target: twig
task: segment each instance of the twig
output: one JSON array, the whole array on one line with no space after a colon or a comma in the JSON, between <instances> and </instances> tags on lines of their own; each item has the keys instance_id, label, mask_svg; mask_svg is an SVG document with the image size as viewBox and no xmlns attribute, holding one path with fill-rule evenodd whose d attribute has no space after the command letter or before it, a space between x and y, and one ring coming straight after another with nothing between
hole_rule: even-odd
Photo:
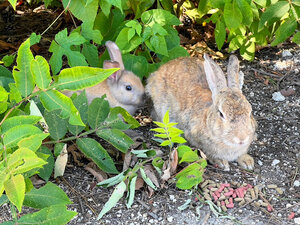
<instances>
[{"instance_id":1,"label":"twig","mask_svg":"<svg viewBox=\"0 0 300 225\"><path fill-rule=\"evenodd\" d=\"M61 16L64 12L68 9L71 2L71 0L69 0L69 1L66 7L55 20L51 23L41 35L42 36L52 27Z\"/></svg>"},{"instance_id":2,"label":"twig","mask_svg":"<svg viewBox=\"0 0 300 225\"><path fill-rule=\"evenodd\" d=\"M259 73L270 76L278 78L281 78L282 76L277 75L263 71L264 70L259 70L252 68L249 69Z\"/></svg>"},{"instance_id":3,"label":"twig","mask_svg":"<svg viewBox=\"0 0 300 225\"><path fill-rule=\"evenodd\" d=\"M280 89L280 86L279 88L281 81L282 83L282 79L283 80L288 76L293 73L294 69L294 65L293 67L291 67L288 73L287 73L283 76L277 81L277 91L281 90Z\"/></svg>"}]
</instances>

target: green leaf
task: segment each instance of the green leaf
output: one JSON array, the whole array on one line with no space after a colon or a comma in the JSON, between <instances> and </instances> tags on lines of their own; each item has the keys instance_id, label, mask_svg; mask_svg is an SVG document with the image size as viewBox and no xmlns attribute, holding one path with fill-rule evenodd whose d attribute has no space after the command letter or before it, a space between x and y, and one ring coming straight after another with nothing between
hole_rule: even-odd
<instances>
[{"instance_id":1,"label":"green leaf","mask_svg":"<svg viewBox=\"0 0 300 225\"><path fill-rule=\"evenodd\" d=\"M223 9L224 7L224 5L226 1L222 0L209 0L210 5L211 3L212 8L214 8Z\"/></svg>"},{"instance_id":2,"label":"green leaf","mask_svg":"<svg viewBox=\"0 0 300 225\"><path fill-rule=\"evenodd\" d=\"M67 123L65 119L63 119L59 116L60 112L59 110L55 110L50 112L46 110L45 109L44 116L44 117L47 123L49 128L48 128L51 138L55 140L58 140L65 136L68 130L67 127Z\"/></svg>"},{"instance_id":3,"label":"green leaf","mask_svg":"<svg viewBox=\"0 0 300 225\"><path fill-rule=\"evenodd\" d=\"M53 171L54 167L54 158L52 153L47 147L43 146L41 146L41 148L36 152L38 153L42 153L48 155L47 160L47 164L42 167L44 168L39 169L38 174L38 176L42 178L43 180L48 181Z\"/></svg>"},{"instance_id":4,"label":"green leaf","mask_svg":"<svg viewBox=\"0 0 300 225\"><path fill-rule=\"evenodd\" d=\"M64 191L56 185L50 182L49 181L46 185L38 189L34 188L30 192L26 193L24 201L24 205L31 207L35 209L42 209L50 206L57 205L63 205L70 204L72 203Z\"/></svg>"},{"instance_id":5,"label":"green leaf","mask_svg":"<svg viewBox=\"0 0 300 225\"><path fill-rule=\"evenodd\" d=\"M186 162L194 162L198 160L199 158L198 154L196 153L198 152L192 151L186 151L183 155L179 163Z\"/></svg>"},{"instance_id":6,"label":"green leaf","mask_svg":"<svg viewBox=\"0 0 300 225\"><path fill-rule=\"evenodd\" d=\"M92 159L99 168L105 172L113 174L118 174L118 170L116 168L112 159L105 149L96 141L94 139L88 138L81 138L76 141L78 147L85 156Z\"/></svg>"},{"instance_id":7,"label":"green leaf","mask_svg":"<svg viewBox=\"0 0 300 225\"><path fill-rule=\"evenodd\" d=\"M17 174L19 175L13 176L8 180L4 182L4 186L6 194L11 203L13 203L17 208L19 212L21 212L25 194L25 183L24 178L22 174Z\"/></svg>"},{"instance_id":8,"label":"green leaf","mask_svg":"<svg viewBox=\"0 0 300 225\"><path fill-rule=\"evenodd\" d=\"M248 2L247 0L236 0L238 6L243 16L243 24L247 26L250 26L253 21L253 13L251 7Z\"/></svg>"},{"instance_id":9,"label":"green leaf","mask_svg":"<svg viewBox=\"0 0 300 225\"><path fill-rule=\"evenodd\" d=\"M185 145L181 145L179 146L178 146L177 150L178 154L178 158L181 159L186 152L191 152L192 150L189 146Z\"/></svg>"},{"instance_id":10,"label":"green leaf","mask_svg":"<svg viewBox=\"0 0 300 225\"><path fill-rule=\"evenodd\" d=\"M221 49L225 41L226 37L226 29L225 25L222 20L218 20L216 24L216 27L214 32L215 36L215 40L217 44L219 50Z\"/></svg>"},{"instance_id":11,"label":"green leaf","mask_svg":"<svg viewBox=\"0 0 300 225\"><path fill-rule=\"evenodd\" d=\"M141 19L144 24L152 25L156 23L157 23L163 26L168 25L168 26L177 25L181 24L180 20L175 16L169 12L165 10L161 9L154 9L146 11L141 15Z\"/></svg>"},{"instance_id":12,"label":"green leaf","mask_svg":"<svg viewBox=\"0 0 300 225\"><path fill-rule=\"evenodd\" d=\"M126 184L122 181L117 185L108 201L106 203L98 216L98 220L102 218L104 214L106 214L111 208L115 206L120 199L121 199L124 194L124 193L126 190Z\"/></svg>"},{"instance_id":13,"label":"green leaf","mask_svg":"<svg viewBox=\"0 0 300 225\"><path fill-rule=\"evenodd\" d=\"M16 55L5 55L2 59L3 62L5 67L8 67L12 65L15 59Z\"/></svg>"},{"instance_id":14,"label":"green leaf","mask_svg":"<svg viewBox=\"0 0 300 225\"><path fill-rule=\"evenodd\" d=\"M208 12L209 8L208 6L209 0L200 0L198 6L198 11L201 18L203 16Z\"/></svg>"},{"instance_id":15,"label":"green leaf","mask_svg":"<svg viewBox=\"0 0 300 225\"><path fill-rule=\"evenodd\" d=\"M54 156L57 157L61 154L65 146L65 143L56 143L54 147Z\"/></svg>"},{"instance_id":16,"label":"green leaf","mask_svg":"<svg viewBox=\"0 0 300 225\"><path fill-rule=\"evenodd\" d=\"M293 37L292 41L299 45L300 45L300 31L297 31L297 32Z\"/></svg>"},{"instance_id":17,"label":"green leaf","mask_svg":"<svg viewBox=\"0 0 300 225\"><path fill-rule=\"evenodd\" d=\"M48 134L50 133L41 133L43 134L38 134L32 135L28 137L24 138L18 142L18 145L21 149L22 147L27 148L33 151L34 152L36 152L41 145L43 140L50 135Z\"/></svg>"},{"instance_id":18,"label":"green leaf","mask_svg":"<svg viewBox=\"0 0 300 225\"><path fill-rule=\"evenodd\" d=\"M0 102L0 114L4 113L4 111L5 113L8 107L8 103L6 102Z\"/></svg>"},{"instance_id":19,"label":"green leaf","mask_svg":"<svg viewBox=\"0 0 300 225\"><path fill-rule=\"evenodd\" d=\"M143 179L152 189L157 190L157 188L153 183L149 177L148 178L143 168L140 168L140 172Z\"/></svg>"},{"instance_id":20,"label":"green leaf","mask_svg":"<svg viewBox=\"0 0 300 225\"><path fill-rule=\"evenodd\" d=\"M1 86L0 87L0 102L5 102L9 99L8 98L9 93Z\"/></svg>"},{"instance_id":21,"label":"green leaf","mask_svg":"<svg viewBox=\"0 0 300 225\"><path fill-rule=\"evenodd\" d=\"M14 152L10 157L8 160L7 164L10 169L10 173L13 174L24 173L36 168L41 168L44 164L45 166L46 162L38 157L37 156L34 152L29 149L25 148L20 148Z\"/></svg>"},{"instance_id":22,"label":"green leaf","mask_svg":"<svg viewBox=\"0 0 300 225\"><path fill-rule=\"evenodd\" d=\"M16 102L14 103L18 103L22 101L22 97L20 92L17 88L15 83L9 83L10 94L9 97L11 103Z\"/></svg>"},{"instance_id":23,"label":"green leaf","mask_svg":"<svg viewBox=\"0 0 300 225\"><path fill-rule=\"evenodd\" d=\"M27 124L33 125L37 123L40 119L42 117L36 116L27 116L20 115L22 116L17 116L11 117L5 120L2 125L1 128L1 132L2 134L6 132L10 129L17 126Z\"/></svg>"},{"instance_id":24,"label":"green leaf","mask_svg":"<svg viewBox=\"0 0 300 225\"><path fill-rule=\"evenodd\" d=\"M88 122L91 128L94 129L97 127L99 127L108 116L109 112L109 105L108 101L104 99L106 97L104 96L100 97L102 98L95 98L89 106L88 109Z\"/></svg>"},{"instance_id":25,"label":"green leaf","mask_svg":"<svg viewBox=\"0 0 300 225\"><path fill-rule=\"evenodd\" d=\"M166 146L171 145L171 141L167 140L165 141L164 141L159 145L162 146Z\"/></svg>"},{"instance_id":26,"label":"green leaf","mask_svg":"<svg viewBox=\"0 0 300 225\"><path fill-rule=\"evenodd\" d=\"M84 124L86 124L88 120L88 102L85 91L82 92L82 93L74 98L73 101L74 106L77 108L80 114L82 120ZM77 126L69 124L68 123L68 128L70 132L74 135L78 135L81 131L83 131L85 127L83 126Z\"/></svg>"},{"instance_id":27,"label":"green leaf","mask_svg":"<svg viewBox=\"0 0 300 225\"><path fill-rule=\"evenodd\" d=\"M123 59L124 65L127 70L131 71L135 74L141 79L147 74L148 74L148 63L147 59L143 56L138 56L130 54L125 54L124 56L123 54Z\"/></svg>"},{"instance_id":28,"label":"green leaf","mask_svg":"<svg viewBox=\"0 0 300 225\"><path fill-rule=\"evenodd\" d=\"M176 175L176 177L178 180L176 184L176 187L184 190L189 189L197 185L201 182L203 178L202 176L204 171L202 167L199 164L195 163L188 166Z\"/></svg>"},{"instance_id":29,"label":"green leaf","mask_svg":"<svg viewBox=\"0 0 300 225\"><path fill-rule=\"evenodd\" d=\"M100 127L102 128L100 129L106 129L106 128L122 130L123 131L128 129L132 126L131 125L124 123L124 121L119 117L117 112L112 110L111 110L108 117L107 118Z\"/></svg>"},{"instance_id":30,"label":"green leaf","mask_svg":"<svg viewBox=\"0 0 300 225\"><path fill-rule=\"evenodd\" d=\"M24 138L36 134L41 134L42 132L40 129L30 124L25 124L23 125L15 126L4 133L3 142L3 143L6 147L7 148L11 148L17 146L18 142Z\"/></svg>"},{"instance_id":31,"label":"green leaf","mask_svg":"<svg viewBox=\"0 0 300 225\"><path fill-rule=\"evenodd\" d=\"M251 61L254 59L255 49L255 43L251 41L253 40L248 40L247 42L242 45L244 46L241 46L240 51L241 56L245 59Z\"/></svg>"},{"instance_id":32,"label":"green leaf","mask_svg":"<svg viewBox=\"0 0 300 225\"><path fill-rule=\"evenodd\" d=\"M163 118L163 122L164 124L168 124L170 122L169 115L169 110L167 110Z\"/></svg>"},{"instance_id":33,"label":"green leaf","mask_svg":"<svg viewBox=\"0 0 300 225\"><path fill-rule=\"evenodd\" d=\"M271 25L282 18L288 11L290 7L289 6L289 2L287 1L278 1L278 2L269 6L261 16L259 24L259 31L262 30L265 25L269 26Z\"/></svg>"},{"instance_id":34,"label":"green leaf","mask_svg":"<svg viewBox=\"0 0 300 225\"><path fill-rule=\"evenodd\" d=\"M182 137L178 137L180 136L176 137L171 137L171 142L180 144L188 142Z\"/></svg>"},{"instance_id":35,"label":"green leaf","mask_svg":"<svg viewBox=\"0 0 300 225\"><path fill-rule=\"evenodd\" d=\"M67 33L67 29L64 29L64 30L55 35L55 40L53 40L49 49L49 51L53 53L50 59L49 63L50 63L53 74L57 74L60 70L62 66L62 59L63 55L66 55L68 59L68 62L71 67L80 66L87 66L87 61L86 63L85 58L80 52L71 50L73 49L70 48L75 45L75 46L83 44L83 43L87 41L78 33L76 32L71 33L68 38Z\"/></svg>"},{"instance_id":36,"label":"green leaf","mask_svg":"<svg viewBox=\"0 0 300 225\"><path fill-rule=\"evenodd\" d=\"M153 0L130 0L130 5L134 13L135 17L135 19L136 19L140 18L142 13L146 11L146 10L152 6L155 1Z\"/></svg>"},{"instance_id":37,"label":"green leaf","mask_svg":"<svg viewBox=\"0 0 300 225\"><path fill-rule=\"evenodd\" d=\"M131 153L135 155L137 156L135 157L141 158L145 158L154 157L156 155L156 151L151 149L147 149L143 150L131 150Z\"/></svg>"},{"instance_id":38,"label":"green leaf","mask_svg":"<svg viewBox=\"0 0 300 225\"><path fill-rule=\"evenodd\" d=\"M14 79L11 72L6 68L1 65L0 66L0 85L4 87L8 92L9 88L8 84L13 83L14 83Z\"/></svg>"},{"instance_id":39,"label":"green leaf","mask_svg":"<svg viewBox=\"0 0 300 225\"><path fill-rule=\"evenodd\" d=\"M98 55L98 50L96 46L90 43L84 43L83 45L82 52L88 62L90 66L95 67L100 67L100 61Z\"/></svg>"},{"instance_id":40,"label":"green leaf","mask_svg":"<svg viewBox=\"0 0 300 225\"><path fill-rule=\"evenodd\" d=\"M157 121L153 121L153 123L162 128L166 127L165 126L165 124Z\"/></svg>"},{"instance_id":41,"label":"green leaf","mask_svg":"<svg viewBox=\"0 0 300 225\"><path fill-rule=\"evenodd\" d=\"M168 56L168 53L166 41L164 36L158 35L153 35L150 39L150 41L148 40L145 42L147 46L148 47L153 51L159 54L161 54L165 56Z\"/></svg>"},{"instance_id":42,"label":"green leaf","mask_svg":"<svg viewBox=\"0 0 300 225\"><path fill-rule=\"evenodd\" d=\"M153 132L161 133L165 134L167 131L163 128L153 128L155 129L150 129L150 131L155 131Z\"/></svg>"},{"instance_id":43,"label":"green leaf","mask_svg":"<svg viewBox=\"0 0 300 225\"><path fill-rule=\"evenodd\" d=\"M281 24L278 28L275 33L275 39L271 44L271 46L275 46L283 42L294 33L297 27L297 22L294 18L290 18Z\"/></svg>"},{"instance_id":44,"label":"green leaf","mask_svg":"<svg viewBox=\"0 0 300 225\"><path fill-rule=\"evenodd\" d=\"M40 100L45 108L49 111L51 111L59 109L61 110L60 116L64 119L69 117L69 123L73 125L75 125L84 126L84 125L81 119L78 111L75 107L71 99L63 94L56 90L50 90L46 92L42 92L39 97L40 97Z\"/></svg>"},{"instance_id":45,"label":"green leaf","mask_svg":"<svg viewBox=\"0 0 300 225\"><path fill-rule=\"evenodd\" d=\"M168 136L167 134L154 134L155 137L161 138L165 139L169 137ZM159 128L158 127L158 129L159 129Z\"/></svg>"},{"instance_id":46,"label":"green leaf","mask_svg":"<svg viewBox=\"0 0 300 225\"><path fill-rule=\"evenodd\" d=\"M117 118L113 115L122 115L123 118L125 122L126 122L131 126L125 129L131 128L129 129L134 129L140 127L140 125L138 121L133 117L124 109L120 107L115 107L110 110L110 118ZM115 126L113 126L109 125L113 128L115 128L122 129ZM106 122L108 122L107 120Z\"/></svg>"},{"instance_id":47,"label":"green leaf","mask_svg":"<svg viewBox=\"0 0 300 225\"><path fill-rule=\"evenodd\" d=\"M9 202L9 200L7 196L8 195L3 194L0 198L0 205L1 207L4 203L5 204Z\"/></svg>"},{"instance_id":48,"label":"green leaf","mask_svg":"<svg viewBox=\"0 0 300 225\"><path fill-rule=\"evenodd\" d=\"M118 68L108 69L97 68L87 67L71 67L73 68L68 68L61 71L61 72L58 76L58 80L55 84L56 89L59 90L73 90L71 91L80 90L89 87L93 86L103 81L109 77L110 75L119 70Z\"/></svg>"},{"instance_id":49,"label":"green leaf","mask_svg":"<svg viewBox=\"0 0 300 225\"><path fill-rule=\"evenodd\" d=\"M243 18L242 14L237 5L236 0L235 0L231 3L230 1L225 1L224 14L224 19L227 27L231 30L233 30L237 28L241 25Z\"/></svg>"},{"instance_id":50,"label":"green leaf","mask_svg":"<svg viewBox=\"0 0 300 225\"><path fill-rule=\"evenodd\" d=\"M129 31L133 28L128 28L126 27L122 29L115 41L118 46L123 54L127 53L133 50L139 46L141 43L142 45L143 40L141 37L137 36L135 36L129 40L128 38L129 34L128 36Z\"/></svg>"},{"instance_id":51,"label":"green leaf","mask_svg":"<svg viewBox=\"0 0 300 225\"><path fill-rule=\"evenodd\" d=\"M8 0L9 2L12 6L15 11L16 9L17 0Z\"/></svg>"},{"instance_id":52,"label":"green leaf","mask_svg":"<svg viewBox=\"0 0 300 225\"><path fill-rule=\"evenodd\" d=\"M135 194L135 186L137 178L137 175L135 176L131 179L129 185L128 184L129 189L128 187L129 191L128 189L126 200L127 200L126 204L127 208L131 208L131 207L133 203Z\"/></svg>"},{"instance_id":53,"label":"green leaf","mask_svg":"<svg viewBox=\"0 0 300 225\"><path fill-rule=\"evenodd\" d=\"M240 35L236 35L230 42L228 52L231 52L236 50L240 48L241 48L242 44L243 45L245 38L244 36Z\"/></svg>"},{"instance_id":54,"label":"green leaf","mask_svg":"<svg viewBox=\"0 0 300 225\"><path fill-rule=\"evenodd\" d=\"M31 94L34 88L34 82L32 74L30 70L30 63L33 58L32 51L31 53L30 46L30 39L28 39L24 42L23 42L19 48L18 53L17 60L17 64L18 65L13 68L13 76L16 83L16 86L19 90L23 97L27 97L30 93Z\"/></svg>"},{"instance_id":55,"label":"green leaf","mask_svg":"<svg viewBox=\"0 0 300 225\"><path fill-rule=\"evenodd\" d=\"M100 31L97 29L93 29L94 23L94 21L86 21L88 22L83 22L81 26L82 27L82 31L81 34L85 39L89 40L93 40L95 43L100 44L103 38Z\"/></svg>"},{"instance_id":56,"label":"green leaf","mask_svg":"<svg viewBox=\"0 0 300 225\"><path fill-rule=\"evenodd\" d=\"M109 0L99 0L99 4L102 11L106 18L107 17L110 15L110 10L112 6L108 1Z\"/></svg>"},{"instance_id":57,"label":"green leaf","mask_svg":"<svg viewBox=\"0 0 300 225\"><path fill-rule=\"evenodd\" d=\"M152 164L154 167L158 167L158 168L162 169L164 162L162 158L161 157L157 157L152 160Z\"/></svg>"},{"instance_id":58,"label":"green leaf","mask_svg":"<svg viewBox=\"0 0 300 225\"><path fill-rule=\"evenodd\" d=\"M111 144L116 148L121 151L121 152L126 153L130 146L134 143L130 137L129 137L121 131L117 129L104 129L106 130L101 130L96 132L97 135L105 140Z\"/></svg>"},{"instance_id":59,"label":"green leaf","mask_svg":"<svg viewBox=\"0 0 300 225\"><path fill-rule=\"evenodd\" d=\"M18 221L18 224L43 224L47 225L58 224L67 224L71 219L77 215L77 212L69 211L67 209L65 205L54 205L49 207L41 209L40 211L33 213L31 213L21 217Z\"/></svg>"},{"instance_id":60,"label":"green leaf","mask_svg":"<svg viewBox=\"0 0 300 225\"><path fill-rule=\"evenodd\" d=\"M34 46L32 45L39 43L41 38L41 35L36 35L36 33L31 33L30 38L30 46Z\"/></svg>"},{"instance_id":61,"label":"green leaf","mask_svg":"<svg viewBox=\"0 0 300 225\"><path fill-rule=\"evenodd\" d=\"M175 127L169 127L168 130L169 132L171 137L174 137L184 133L183 131Z\"/></svg>"},{"instance_id":62,"label":"green leaf","mask_svg":"<svg viewBox=\"0 0 300 225\"><path fill-rule=\"evenodd\" d=\"M37 56L31 61L30 66L31 72L33 76L35 82L38 87L43 90L47 88L52 80L50 75L50 71L49 66L46 60L46 59L41 56Z\"/></svg>"},{"instance_id":63,"label":"green leaf","mask_svg":"<svg viewBox=\"0 0 300 225\"><path fill-rule=\"evenodd\" d=\"M126 174L127 174L128 170L127 170L125 171L124 171L116 176L110 178L98 183L97 185L100 186L107 187L114 186L114 185L119 183L124 179Z\"/></svg>"},{"instance_id":64,"label":"green leaf","mask_svg":"<svg viewBox=\"0 0 300 225\"><path fill-rule=\"evenodd\" d=\"M64 8L68 8L76 18L77 18L84 22L89 21L93 21L95 20L98 8L98 0L80 1L74 1L64 0L62 1Z\"/></svg>"}]
</instances>

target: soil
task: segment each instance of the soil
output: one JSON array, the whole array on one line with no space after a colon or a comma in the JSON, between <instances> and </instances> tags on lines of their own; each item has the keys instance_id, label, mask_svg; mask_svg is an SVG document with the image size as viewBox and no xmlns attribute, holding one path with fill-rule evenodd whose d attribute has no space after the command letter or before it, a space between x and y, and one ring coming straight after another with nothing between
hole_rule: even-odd
<instances>
[{"instance_id":1,"label":"soil","mask_svg":"<svg viewBox=\"0 0 300 225\"><path fill-rule=\"evenodd\" d=\"M225 213L215 213L208 204L199 200L197 193L201 193L201 187L193 191L183 191L176 188L172 179L164 188L152 193L145 187L136 192L134 204L130 209L126 208L124 198L99 221L96 218L113 191L113 188L103 188L95 186L97 182L94 176L76 163L71 155L64 177L51 180L64 190L74 203L68 206L70 210L78 211L78 215L68 224L180 224L209 224L213 225L222 224L254 224L258 225L273 224L300 224L300 107L300 47L289 43L285 43L275 48L268 47L258 51L253 62L245 61L240 58L241 66L245 78L243 91L253 108L253 113L258 123L257 138L250 147L249 154L253 156L255 161L255 170L250 172L242 169L235 162L230 163L231 171L224 171L212 165L208 165L203 180L211 180L218 184L229 183L233 186L247 184L259 187L261 196L257 197L264 202L268 202L272 209L262 206L254 205L252 201L240 206L236 205ZM17 47L32 31L36 31L33 23L32 28L26 19L16 15L8 8L4 7L5 11L1 10L2 19L6 27L0 30L0 40ZM145 143L151 147L160 148L151 139L153 133L149 131L153 124L148 124L137 129L142 135ZM43 37L38 54L45 53L46 57L49 44L48 38L52 38L55 33L68 25L63 19L59 27L51 32L47 38ZM11 219L9 206L6 204L0 207L0 223ZM41 22L39 31L43 31L56 16L49 13L49 20ZM275 101L271 95L279 90L287 97L282 101ZM1 57L7 54L11 54L15 49L1 46ZM191 199L190 205L182 211L178 208ZM146 106L140 113L145 116L149 116L149 110ZM277 185L284 193L280 193L268 185ZM13 28L21 30L10 33L9 25ZM218 60L221 65L226 65L226 60ZM18 26L16 20L27 22ZM22 214L32 210L25 208ZM287 218L294 213L294 219ZM9 18L14 19L7 23ZM25 26L28 32L23 31ZM32 15L29 11L28 15ZM33 21L32 17L29 21Z\"/></svg>"}]
</instances>

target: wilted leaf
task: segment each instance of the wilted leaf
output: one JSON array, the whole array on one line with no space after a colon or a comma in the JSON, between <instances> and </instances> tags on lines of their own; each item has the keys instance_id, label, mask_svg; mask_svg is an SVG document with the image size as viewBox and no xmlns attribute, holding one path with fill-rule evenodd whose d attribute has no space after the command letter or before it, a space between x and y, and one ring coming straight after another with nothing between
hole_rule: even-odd
<instances>
[{"instance_id":1,"label":"wilted leaf","mask_svg":"<svg viewBox=\"0 0 300 225\"><path fill-rule=\"evenodd\" d=\"M140 168L140 172L143 179L147 184L148 185L152 188L152 189L157 190L157 188L153 183L151 179L147 176L143 168Z\"/></svg>"},{"instance_id":2,"label":"wilted leaf","mask_svg":"<svg viewBox=\"0 0 300 225\"><path fill-rule=\"evenodd\" d=\"M115 206L120 199L121 199L124 194L124 193L126 190L126 184L122 181L117 185L108 201L106 203L98 216L98 220L102 218L104 214L106 214L111 208Z\"/></svg>"},{"instance_id":3,"label":"wilted leaf","mask_svg":"<svg viewBox=\"0 0 300 225\"><path fill-rule=\"evenodd\" d=\"M127 171L124 171L121 173L115 176L105 180L97 184L98 186L109 187L119 183L125 178L125 176L129 170L125 170Z\"/></svg>"},{"instance_id":4,"label":"wilted leaf","mask_svg":"<svg viewBox=\"0 0 300 225\"><path fill-rule=\"evenodd\" d=\"M134 176L130 181L129 185L128 186L128 190L126 200L127 200L126 204L127 208L131 208L131 206L132 206L135 194L135 190L136 190L135 188L136 184L137 176Z\"/></svg>"},{"instance_id":5,"label":"wilted leaf","mask_svg":"<svg viewBox=\"0 0 300 225\"><path fill-rule=\"evenodd\" d=\"M59 176L63 176L65 169L65 168L67 164L68 158L67 146L66 143L63 150L57 158L55 162L54 174L54 178L58 177Z\"/></svg>"}]
</instances>

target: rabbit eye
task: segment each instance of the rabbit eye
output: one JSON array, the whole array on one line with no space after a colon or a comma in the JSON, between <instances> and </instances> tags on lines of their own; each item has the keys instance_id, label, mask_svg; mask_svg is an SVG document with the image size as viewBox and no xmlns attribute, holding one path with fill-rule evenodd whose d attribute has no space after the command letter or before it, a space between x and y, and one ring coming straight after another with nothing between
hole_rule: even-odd
<instances>
[{"instance_id":1,"label":"rabbit eye","mask_svg":"<svg viewBox=\"0 0 300 225\"><path fill-rule=\"evenodd\" d=\"M220 110L219 112L219 116L223 119L225 119L225 118L222 112Z\"/></svg>"},{"instance_id":2,"label":"rabbit eye","mask_svg":"<svg viewBox=\"0 0 300 225\"><path fill-rule=\"evenodd\" d=\"M130 85L128 85L125 87L127 91L131 91L132 90L132 86Z\"/></svg>"}]
</instances>

